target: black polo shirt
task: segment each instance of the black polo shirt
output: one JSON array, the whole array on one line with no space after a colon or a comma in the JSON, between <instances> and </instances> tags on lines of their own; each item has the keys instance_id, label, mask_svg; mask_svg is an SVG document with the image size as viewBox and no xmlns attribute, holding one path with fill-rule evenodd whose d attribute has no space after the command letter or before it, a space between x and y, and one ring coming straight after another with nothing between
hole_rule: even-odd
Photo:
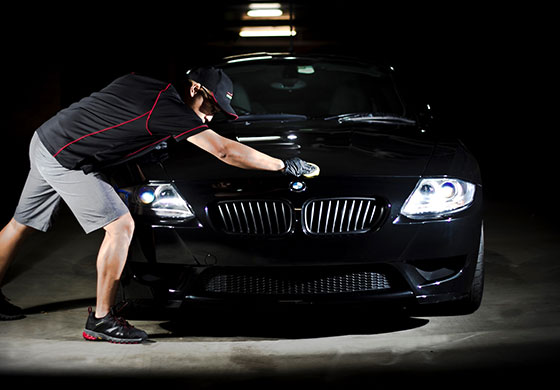
<instances>
[{"instance_id":1,"label":"black polo shirt","mask_svg":"<svg viewBox=\"0 0 560 390\"><path fill-rule=\"evenodd\" d=\"M50 153L67 169L80 169L87 173L110 164L135 157L150 150L163 141L171 139L179 141L203 131L208 128L190 107L186 106L173 85L143 76L130 74L119 78L101 90L60 111L37 130L40 139Z\"/></svg>"}]
</instances>

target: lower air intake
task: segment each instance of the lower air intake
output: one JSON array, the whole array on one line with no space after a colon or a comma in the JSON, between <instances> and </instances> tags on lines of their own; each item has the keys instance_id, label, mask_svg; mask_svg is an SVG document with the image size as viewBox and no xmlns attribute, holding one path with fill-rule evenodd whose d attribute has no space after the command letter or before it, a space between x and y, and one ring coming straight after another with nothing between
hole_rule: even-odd
<instances>
[{"instance_id":1,"label":"lower air intake","mask_svg":"<svg viewBox=\"0 0 560 390\"><path fill-rule=\"evenodd\" d=\"M314 276L312 275L297 277L296 271L289 274L282 274L276 275L269 273L265 274L237 272L216 274L209 277L204 285L204 290L209 293L226 294L261 295L267 296L274 295L308 295L368 292L391 289L390 282L384 274L369 271L333 273Z\"/></svg>"}]
</instances>

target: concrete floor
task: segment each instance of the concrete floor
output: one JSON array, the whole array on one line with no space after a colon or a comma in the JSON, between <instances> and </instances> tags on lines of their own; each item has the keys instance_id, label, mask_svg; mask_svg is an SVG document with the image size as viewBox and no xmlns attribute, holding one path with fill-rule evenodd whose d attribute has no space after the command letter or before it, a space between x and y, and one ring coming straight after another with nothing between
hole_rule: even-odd
<instances>
[{"instance_id":1,"label":"concrete floor","mask_svg":"<svg viewBox=\"0 0 560 390\"><path fill-rule=\"evenodd\" d=\"M238 315L194 312L182 323L167 321L130 321L150 334L150 341L141 345L118 345L83 341L81 334L89 306L94 304L95 288L95 256L102 237L101 232L85 236L71 216L63 212L54 231L32 237L12 267L3 291L13 302L26 309L27 319L0 323L0 376L25 381L89 383L83 380L101 375L126 384L157 384L171 381L202 388L229 387L234 384L250 388L265 384L270 388L292 385L320 384L321 388L362 386L413 380L420 384L439 383L477 384L494 378L502 381L553 377L555 355L560 349L560 292L559 231L523 207L489 202L486 206L486 284L482 307L473 315L414 318L381 318L374 313L298 312Z\"/></svg>"}]
</instances>

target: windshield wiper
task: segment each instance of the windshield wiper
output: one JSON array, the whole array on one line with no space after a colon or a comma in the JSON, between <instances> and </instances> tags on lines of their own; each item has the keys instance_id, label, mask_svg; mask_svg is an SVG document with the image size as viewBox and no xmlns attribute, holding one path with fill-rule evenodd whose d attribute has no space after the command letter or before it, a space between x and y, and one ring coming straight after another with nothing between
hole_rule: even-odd
<instances>
[{"instance_id":1,"label":"windshield wiper","mask_svg":"<svg viewBox=\"0 0 560 390\"><path fill-rule=\"evenodd\" d=\"M339 123L348 122L367 122L400 124L411 125L415 125L416 121L411 119L396 115L389 114L375 113L347 113L323 118L325 120L332 120L337 119Z\"/></svg>"},{"instance_id":2,"label":"windshield wiper","mask_svg":"<svg viewBox=\"0 0 560 390\"><path fill-rule=\"evenodd\" d=\"M308 116L297 114L284 114L280 113L278 114L253 114L243 115L239 116L238 120L251 121L289 121L306 120Z\"/></svg>"}]
</instances>

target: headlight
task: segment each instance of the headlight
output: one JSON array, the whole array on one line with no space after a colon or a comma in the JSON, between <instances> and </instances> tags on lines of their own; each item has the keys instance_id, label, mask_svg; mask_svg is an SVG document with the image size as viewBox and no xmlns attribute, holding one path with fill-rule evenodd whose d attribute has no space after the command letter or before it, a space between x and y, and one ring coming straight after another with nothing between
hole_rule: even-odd
<instances>
[{"instance_id":1,"label":"headlight","mask_svg":"<svg viewBox=\"0 0 560 390\"><path fill-rule=\"evenodd\" d=\"M134 207L136 212L140 214L151 214L161 218L180 219L188 219L194 217L194 213L191 207L181 196L175 187L171 184L155 184L138 187L125 189L119 191L123 196L123 198L129 207Z\"/></svg>"},{"instance_id":2,"label":"headlight","mask_svg":"<svg viewBox=\"0 0 560 390\"><path fill-rule=\"evenodd\" d=\"M421 179L412 193L405 202L401 210L401 214L412 219L434 219L446 216L463 210L470 206L474 198L475 190L475 185L465 181L457 179L441 178L428 178L426 179Z\"/></svg>"}]
</instances>

